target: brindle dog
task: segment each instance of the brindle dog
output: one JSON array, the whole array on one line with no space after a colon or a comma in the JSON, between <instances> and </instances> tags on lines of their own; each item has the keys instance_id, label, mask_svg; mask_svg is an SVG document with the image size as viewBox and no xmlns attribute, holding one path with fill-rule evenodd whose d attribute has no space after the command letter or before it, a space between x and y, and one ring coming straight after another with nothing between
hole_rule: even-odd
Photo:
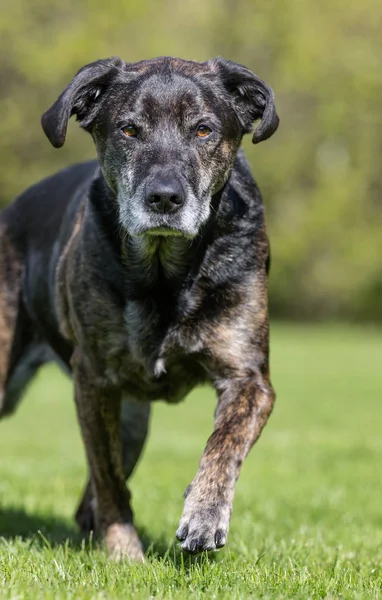
<instances>
[{"instance_id":1,"label":"brindle dog","mask_svg":"<svg viewBox=\"0 0 382 600\"><path fill-rule=\"evenodd\" d=\"M185 551L192 553L219 548L226 543L235 486L243 460L259 436L273 408L275 396L270 383L268 357L267 274L269 252L261 197L240 147L243 134L250 132L256 120L261 119L253 134L254 144L270 137L279 125L271 88L244 66L218 58L201 64L167 57L130 64L115 58L97 61L82 68L41 120L44 131L55 148L64 144L68 121L72 114L94 139L99 161L73 166L31 187L0 214L0 413L5 416L14 410L28 381L42 363L55 359L73 374L77 409L91 477L75 517L83 530L99 529L112 555L143 559L142 547L135 530L126 481L139 458L148 429L150 402L159 399L177 403L196 385L209 381L218 393L214 432L209 438L195 478L186 490L184 509L176 535Z\"/></svg>"}]
</instances>

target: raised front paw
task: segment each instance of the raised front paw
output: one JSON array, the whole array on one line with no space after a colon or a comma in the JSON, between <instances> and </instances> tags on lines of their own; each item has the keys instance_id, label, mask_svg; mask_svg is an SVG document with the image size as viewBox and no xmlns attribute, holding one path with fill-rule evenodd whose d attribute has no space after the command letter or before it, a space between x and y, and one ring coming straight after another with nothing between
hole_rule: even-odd
<instances>
[{"instance_id":1,"label":"raised front paw","mask_svg":"<svg viewBox=\"0 0 382 600\"><path fill-rule=\"evenodd\" d=\"M195 554L205 551L217 550L225 545L227 540L231 510L231 506L224 504L216 503L208 505L204 502L200 503L187 499L181 520L176 535L181 544L181 548L185 551L191 554Z\"/></svg>"}]
</instances>

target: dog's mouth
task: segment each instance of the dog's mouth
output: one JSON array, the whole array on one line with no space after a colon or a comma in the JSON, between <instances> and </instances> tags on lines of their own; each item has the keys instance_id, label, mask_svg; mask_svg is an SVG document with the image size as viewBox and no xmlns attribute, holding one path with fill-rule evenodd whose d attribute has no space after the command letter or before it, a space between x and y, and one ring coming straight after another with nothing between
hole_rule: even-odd
<instances>
[{"instance_id":1,"label":"dog's mouth","mask_svg":"<svg viewBox=\"0 0 382 600\"><path fill-rule=\"evenodd\" d=\"M191 239L198 233L193 222L191 221L192 228L190 225L190 218L183 219L181 214L175 218L170 215L152 217L151 215L145 215L141 221L136 223L138 226L136 232L139 236L150 237L186 238Z\"/></svg>"},{"instance_id":2,"label":"dog's mouth","mask_svg":"<svg viewBox=\"0 0 382 600\"><path fill-rule=\"evenodd\" d=\"M135 222L133 228L129 227L128 231L131 236L139 238L183 238L191 240L197 235L197 231L186 227L182 227L182 224L156 223L139 223Z\"/></svg>"},{"instance_id":3,"label":"dog's mouth","mask_svg":"<svg viewBox=\"0 0 382 600\"><path fill-rule=\"evenodd\" d=\"M169 227L165 226L160 226L162 227L153 227L146 230L142 235L159 236L166 236L189 237L183 231Z\"/></svg>"}]
</instances>

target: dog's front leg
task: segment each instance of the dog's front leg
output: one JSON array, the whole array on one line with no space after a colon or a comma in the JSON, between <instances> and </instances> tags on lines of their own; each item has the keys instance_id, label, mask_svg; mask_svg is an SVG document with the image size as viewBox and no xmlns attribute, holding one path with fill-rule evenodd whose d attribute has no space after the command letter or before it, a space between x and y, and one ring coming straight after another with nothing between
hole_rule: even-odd
<instances>
[{"instance_id":1,"label":"dog's front leg","mask_svg":"<svg viewBox=\"0 0 382 600\"><path fill-rule=\"evenodd\" d=\"M272 388L266 377L260 375L221 381L217 385L219 400L215 417L215 429L208 441L195 478L186 491L184 510L177 533L183 550L192 553L216 549L225 545L230 521L235 485L243 461L252 446L258 438L272 410L275 396Z\"/></svg>"},{"instance_id":2,"label":"dog's front leg","mask_svg":"<svg viewBox=\"0 0 382 600\"><path fill-rule=\"evenodd\" d=\"M121 395L118 391L109 389L103 386L89 367L84 359L77 357L72 361L75 386L75 393L77 409L89 466L91 481L95 498L97 527L101 533L110 553L114 558L119 559L124 556L136 560L143 560L143 554L142 547L132 522L132 511L130 505L130 495L126 487L122 456L120 428Z\"/></svg>"},{"instance_id":3,"label":"dog's front leg","mask_svg":"<svg viewBox=\"0 0 382 600\"><path fill-rule=\"evenodd\" d=\"M124 396L122 401L121 420L122 451L125 479L128 480L132 474L141 455L147 435L150 415L150 403L135 401L131 398ZM89 480L87 484L80 503L76 512L75 518L82 531L85 533L95 529L94 506L95 505L91 481Z\"/></svg>"}]
</instances>

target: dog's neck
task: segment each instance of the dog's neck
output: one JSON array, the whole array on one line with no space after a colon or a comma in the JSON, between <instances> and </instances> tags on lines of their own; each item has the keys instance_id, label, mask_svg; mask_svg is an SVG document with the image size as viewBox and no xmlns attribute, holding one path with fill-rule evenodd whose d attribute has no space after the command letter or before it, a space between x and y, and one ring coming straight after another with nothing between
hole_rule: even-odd
<instances>
[{"instance_id":1,"label":"dog's neck","mask_svg":"<svg viewBox=\"0 0 382 600\"><path fill-rule=\"evenodd\" d=\"M168 282L183 280L189 271L192 261L192 257L195 251L195 244L190 240L182 236L148 236L128 237L123 242L121 248L123 262L127 270L134 274L135 278L144 279L150 287L157 279L162 279Z\"/></svg>"}]
</instances>

